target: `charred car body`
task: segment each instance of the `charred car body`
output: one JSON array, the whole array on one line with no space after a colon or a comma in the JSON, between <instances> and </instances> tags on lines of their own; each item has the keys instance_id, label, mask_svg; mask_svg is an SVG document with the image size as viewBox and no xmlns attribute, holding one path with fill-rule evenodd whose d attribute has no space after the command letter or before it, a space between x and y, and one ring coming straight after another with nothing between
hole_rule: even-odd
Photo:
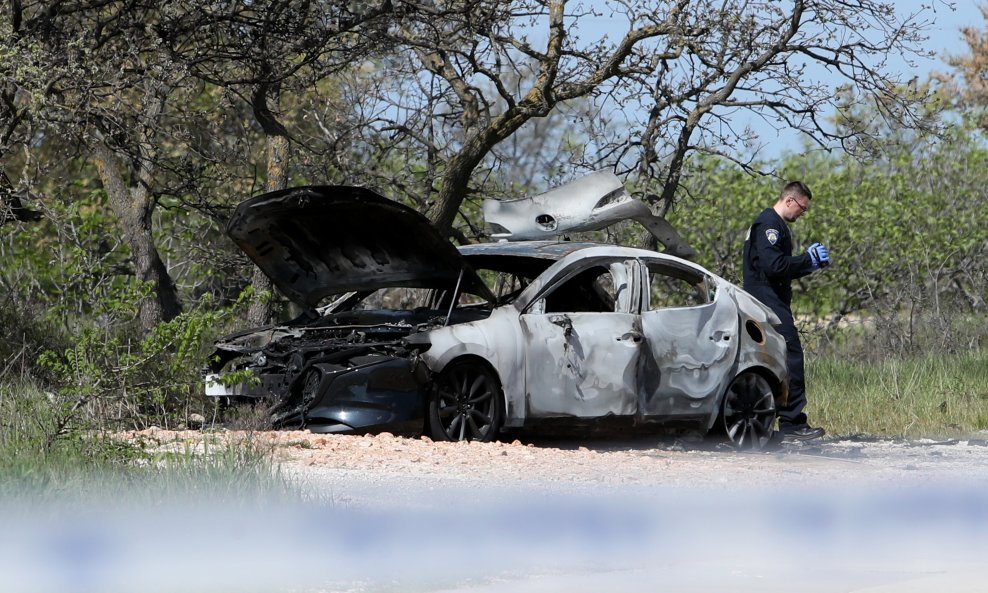
<instances>
[{"instance_id":1,"label":"charred car body","mask_svg":"<svg viewBox=\"0 0 988 593\"><path fill-rule=\"evenodd\" d=\"M650 251L610 245L537 239L557 233L600 228L632 214L647 216L613 175L599 173L556 189L552 200L525 200L484 206L490 224L502 237L534 239L454 247L421 214L364 188L339 186L302 187L261 195L239 205L227 232L283 293L307 312L290 323L240 332L217 343L206 385L207 394L224 400L270 400L273 425L329 432L408 426L422 428L434 438L491 440L503 428L524 428L550 422L595 422L613 419L691 427L706 431L718 426L739 446L761 447L774 431L776 405L786 397L785 342L772 326L779 322L772 312L744 291L692 262ZM246 368L258 376L260 384L225 385L221 375ZM570 220L549 213L562 199L587 212Z\"/></svg>"}]
</instances>

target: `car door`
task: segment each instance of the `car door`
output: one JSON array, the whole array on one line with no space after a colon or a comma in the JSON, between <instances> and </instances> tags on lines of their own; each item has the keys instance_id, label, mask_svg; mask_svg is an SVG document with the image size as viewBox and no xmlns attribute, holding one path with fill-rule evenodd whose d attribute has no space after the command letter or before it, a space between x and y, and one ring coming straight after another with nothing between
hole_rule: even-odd
<instances>
[{"instance_id":1,"label":"car door","mask_svg":"<svg viewBox=\"0 0 988 593\"><path fill-rule=\"evenodd\" d=\"M647 289L642 315L642 330L647 346L646 358L643 362L641 413L645 417L701 415L709 415L732 377L739 347L738 316L732 300L726 296L714 293L715 284L707 275L687 266L663 260L646 260L642 262L646 269Z\"/></svg>"},{"instance_id":2,"label":"car door","mask_svg":"<svg viewBox=\"0 0 988 593\"><path fill-rule=\"evenodd\" d=\"M526 413L529 418L566 416L597 417L608 415L633 415L637 412L638 366L643 344L640 319L641 283L634 260L625 261L619 258L601 258L594 260L580 260L557 276L557 280L546 285L546 290L527 307L520 317L526 345L525 393Z\"/></svg>"}]
</instances>

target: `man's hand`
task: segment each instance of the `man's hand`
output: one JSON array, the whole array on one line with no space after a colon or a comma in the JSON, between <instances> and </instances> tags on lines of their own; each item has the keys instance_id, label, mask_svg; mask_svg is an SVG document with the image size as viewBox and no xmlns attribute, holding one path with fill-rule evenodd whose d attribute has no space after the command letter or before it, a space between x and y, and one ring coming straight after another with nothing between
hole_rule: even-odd
<instances>
[{"instance_id":1,"label":"man's hand","mask_svg":"<svg viewBox=\"0 0 988 593\"><path fill-rule=\"evenodd\" d=\"M813 243L807 250L812 262L812 268L815 270L820 268L827 267L830 263L829 254L827 248L820 243Z\"/></svg>"}]
</instances>

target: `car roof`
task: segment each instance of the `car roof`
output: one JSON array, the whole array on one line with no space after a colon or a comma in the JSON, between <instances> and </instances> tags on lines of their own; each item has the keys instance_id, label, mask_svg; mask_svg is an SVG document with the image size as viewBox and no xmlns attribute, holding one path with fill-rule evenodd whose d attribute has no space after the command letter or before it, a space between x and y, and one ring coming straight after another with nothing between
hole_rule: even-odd
<instances>
[{"instance_id":1,"label":"car roof","mask_svg":"<svg viewBox=\"0 0 988 593\"><path fill-rule=\"evenodd\" d=\"M475 270L492 270L511 273L533 278L547 269L554 263L575 253L586 250L592 251L586 256L622 256L630 258L649 257L666 261L678 267L693 270L697 272L712 275L709 271L694 263L677 257L638 248L591 242L553 241L500 241L502 242L465 245L457 248Z\"/></svg>"},{"instance_id":2,"label":"car roof","mask_svg":"<svg viewBox=\"0 0 988 593\"><path fill-rule=\"evenodd\" d=\"M555 262L577 251L600 246L591 242L549 241L499 241L501 242L466 245L458 247L461 254L475 270L491 270L510 273L529 278L535 278Z\"/></svg>"},{"instance_id":3,"label":"car roof","mask_svg":"<svg viewBox=\"0 0 988 593\"><path fill-rule=\"evenodd\" d=\"M600 246L602 244L589 242L555 241L519 241L513 242L501 241L499 242L465 245L458 248L463 256L478 257L487 255L494 256L504 256L527 257L556 260L582 249Z\"/></svg>"}]
</instances>

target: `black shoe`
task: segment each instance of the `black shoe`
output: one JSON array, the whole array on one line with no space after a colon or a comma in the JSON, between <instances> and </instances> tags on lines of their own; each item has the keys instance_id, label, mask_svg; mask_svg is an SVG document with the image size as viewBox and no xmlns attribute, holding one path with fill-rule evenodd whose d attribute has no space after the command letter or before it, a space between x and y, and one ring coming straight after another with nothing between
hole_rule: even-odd
<instances>
[{"instance_id":1,"label":"black shoe","mask_svg":"<svg viewBox=\"0 0 988 593\"><path fill-rule=\"evenodd\" d=\"M783 430L783 442L806 441L817 439L825 435L826 431L820 427L811 427L806 425L800 427Z\"/></svg>"}]
</instances>

